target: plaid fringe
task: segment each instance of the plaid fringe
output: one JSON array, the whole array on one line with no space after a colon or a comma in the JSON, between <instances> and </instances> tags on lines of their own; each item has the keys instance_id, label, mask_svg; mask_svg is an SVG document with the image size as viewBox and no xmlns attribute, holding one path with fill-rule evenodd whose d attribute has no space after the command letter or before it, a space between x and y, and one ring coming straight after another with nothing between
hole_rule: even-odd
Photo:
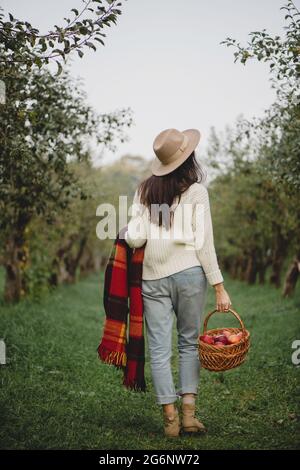
<instances>
[{"instance_id":1,"label":"plaid fringe","mask_svg":"<svg viewBox=\"0 0 300 470\"><path fill-rule=\"evenodd\" d=\"M123 384L125 387L131 390L138 392L145 392L146 390L146 385L144 381L141 383L137 383L137 382L126 377L124 377Z\"/></svg>"},{"instance_id":2,"label":"plaid fringe","mask_svg":"<svg viewBox=\"0 0 300 470\"><path fill-rule=\"evenodd\" d=\"M103 302L106 316L102 339L97 349L99 359L105 363L123 369L124 374L123 385L130 390L139 391L146 391L146 385L144 375L145 351L143 329L142 273L144 253L144 247L132 250L121 235L126 231L127 225L119 233L115 240L105 271ZM129 332L127 340L127 331Z\"/></svg>"},{"instance_id":3,"label":"plaid fringe","mask_svg":"<svg viewBox=\"0 0 300 470\"><path fill-rule=\"evenodd\" d=\"M101 359L101 361L110 365L114 365L118 368L126 368L127 356L125 352L113 351L107 348L102 344L100 344L97 350L98 352L99 359Z\"/></svg>"}]
</instances>

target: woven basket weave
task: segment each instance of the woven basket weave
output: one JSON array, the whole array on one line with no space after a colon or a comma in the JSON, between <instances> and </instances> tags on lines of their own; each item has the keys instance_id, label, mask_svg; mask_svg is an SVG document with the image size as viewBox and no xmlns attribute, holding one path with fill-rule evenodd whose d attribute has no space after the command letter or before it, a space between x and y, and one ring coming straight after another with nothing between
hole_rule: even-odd
<instances>
[{"instance_id":1,"label":"woven basket weave","mask_svg":"<svg viewBox=\"0 0 300 470\"><path fill-rule=\"evenodd\" d=\"M205 343L200 340L200 334L198 340L199 359L203 368L212 371L225 371L237 367L243 363L245 359L250 346L250 333L246 329L243 322L238 313L231 309L228 310L240 321L241 328L225 328L233 334L244 332L239 343L229 345L225 345L220 348L210 344ZM219 311L215 310L209 313L208 313L205 319L203 329L203 335L208 335L221 334L224 328L222 328L207 330L208 321L211 316Z\"/></svg>"}]
</instances>

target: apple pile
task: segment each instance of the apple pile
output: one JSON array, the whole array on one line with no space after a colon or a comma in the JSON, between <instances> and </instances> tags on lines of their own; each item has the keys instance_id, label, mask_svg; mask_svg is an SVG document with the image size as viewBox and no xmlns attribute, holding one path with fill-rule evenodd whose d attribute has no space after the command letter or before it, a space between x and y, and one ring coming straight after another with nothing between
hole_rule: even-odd
<instances>
[{"instance_id":1,"label":"apple pile","mask_svg":"<svg viewBox=\"0 0 300 470\"><path fill-rule=\"evenodd\" d=\"M223 346L239 343L243 335L242 331L233 335L231 331L224 329L219 333L212 335L205 334L205 335L200 336L200 340L207 344L211 344L215 347L225 347Z\"/></svg>"}]
</instances>

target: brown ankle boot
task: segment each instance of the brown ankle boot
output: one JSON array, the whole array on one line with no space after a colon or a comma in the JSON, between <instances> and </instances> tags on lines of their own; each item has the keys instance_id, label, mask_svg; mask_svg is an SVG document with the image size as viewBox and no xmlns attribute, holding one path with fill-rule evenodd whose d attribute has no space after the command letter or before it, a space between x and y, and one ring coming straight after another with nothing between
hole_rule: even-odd
<instances>
[{"instance_id":1,"label":"brown ankle boot","mask_svg":"<svg viewBox=\"0 0 300 470\"><path fill-rule=\"evenodd\" d=\"M164 432L166 436L171 437L176 437L179 435L180 431L180 423L178 410L175 407L175 410L173 414L163 412Z\"/></svg>"},{"instance_id":2,"label":"brown ankle boot","mask_svg":"<svg viewBox=\"0 0 300 470\"><path fill-rule=\"evenodd\" d=\"M195 404L187 403L182 403L182 425L183 431L196 433L198 432L202 433L206 432L206 428L205 427L195 416Z\"/></svg>"}]
</instances>

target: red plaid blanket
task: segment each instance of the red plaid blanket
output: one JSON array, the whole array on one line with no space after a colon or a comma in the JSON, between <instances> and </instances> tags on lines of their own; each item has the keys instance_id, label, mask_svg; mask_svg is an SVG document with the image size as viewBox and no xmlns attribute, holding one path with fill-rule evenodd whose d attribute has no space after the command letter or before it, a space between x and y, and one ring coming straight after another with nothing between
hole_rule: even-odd
<instances>
[{"instance_id":1,"label":"red plaid blanket","mask_svg":"<svg viewBox=\"0 0 300 470\"><path fill-rule=\"evenodd\" d=\"M144 254L144 247L132 249L128 246L123 236L127 227L124 227L119 233L115 241L105 270L104 291L103 300L106 317L104 327L103 337L97 349L99 358L104 362L123 369L124 373L123 385L136 391L145 391L146 387L144 375L145 351L143 328L142 274L142 269ZM127 340L127 332L129 328L129 336Z\"/></svg>"}]
</instances>

